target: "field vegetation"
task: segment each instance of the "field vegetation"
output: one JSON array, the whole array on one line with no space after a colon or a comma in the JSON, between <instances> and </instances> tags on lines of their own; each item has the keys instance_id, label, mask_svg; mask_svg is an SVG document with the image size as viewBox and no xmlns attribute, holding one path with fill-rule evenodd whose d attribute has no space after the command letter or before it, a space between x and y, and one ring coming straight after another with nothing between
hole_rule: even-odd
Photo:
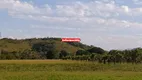
<instances>
[{"instance_id":1,"label":"field vegetation","mask_svg":"<svg viewBox=\"0 0 142 80\"><path fill-rule=\"evenodd\" d=\"M127 64L108 64L102 64L95 62L76 61L72 61L68 60L69 61L57 60L1 60L0 63L0 80L141 80L142 78L142 64L135 65L126 63Z\"/></svg>"}]
</instances>

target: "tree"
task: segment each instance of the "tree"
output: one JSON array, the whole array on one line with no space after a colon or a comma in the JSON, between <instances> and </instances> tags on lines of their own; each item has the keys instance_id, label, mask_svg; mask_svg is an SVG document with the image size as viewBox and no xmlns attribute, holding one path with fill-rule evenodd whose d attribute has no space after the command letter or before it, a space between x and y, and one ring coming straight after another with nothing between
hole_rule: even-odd
<instances>
[{"instance_id":1,"label":"tree","mask_svg":"<svg viewBox=\"0 0 142 80\"><path fill-rule=\"evenodd\" d=\"M93 54L95 53L91 54L90 59L92 60L90 61L95 61L95 54Z\"/></svg>"},{"instance_id":2,"label":"tree","mask_svg":"<svg viewBox=\"0 0 142 80\"><path fill-rule=\"evenodd\" d=\"M124 61L125 62L129 63L132 62L131 59L131 55L132 51L130 50L125 50L123 51L124 55L123 53Z\"/></svg>"},{"instance_id":3,"label":"tree","mask_svg":"<svg viewBox=\"0 0 142 80\"><path fill-rule=\"evenodd\" d=\"M38 42L40 43L36 43L32 46L32 50L39 52L42 56L46 56L47 59L58 59L59 58L59 54L55 47L55 46L54 42Z\"/></svg>"},{"instance_id":4,"label":"tree","mask_svg":"<svg viewBox=\"0 0 142 80\"><path fill-rule=\"evenodd\" d=\"M101 54L105 53L105 50L101 49L103 48L96 47L92 47L94 48L88 49L88 52L92 53L96 53Z\"/></svg>"},{"instance_id":5,"label":"tree","mask_svg":"<svg viewBox=\"0 0 142 80\"><path fill-rule=\"evenodd\" d=\"M8 59L8 60L16 58L13 56L15 55L13 55L9 52L5 50L1 50L1 53L0 58L3 59Z\"/></svg>"},{"instance_id":6,"label":"tree","mask_svg":"<svg viewBox=\"0 0 142 80\"><path fill-rule=\"evenodd\" d=\"M32 49L33 50L39 52L45 52L55 49L55 47L54 43L46 42L40 42L33 44Z\"/></svg>"},{"instance_id":7,"label":"tree","mask_svg":"<svg viewBox=\"0 0 142 80\"><path fill-rule=\"evenodd\" d=\"M78 50L76 53L76 55L89 55L90 53L88 51L84 50Z\"/></svg>"},{"instance_id":8,"label":"tree","mask_svg":"<svg viewBox=\"0 0 142 80\"><path fill-rule=\"evenodd\" d=\"M136 49L132 49L131 52L132 52L131 55L132 63L137 63L137 60L141 61L140 60L141 58L140 57L142 54L142 49L140 48L134 48Z\"/></svg>"},{"instance_id":9,"label":"tree","mask_svg":"<svg viewBox=\"0 0 142 80\"><path fill-rule=\"evenodd\" d=\"M69 53L67 51L63 50L61 50L59 54L59 58L61 59L69 55Z\"/></svg>"},{"instance_id":10,"label":"tree","mask_svg":"<svg viewBox=\"0 0 142 80\"><path fill-rule=\"evenodd\" d=\"M23 59L39 59L40 57L40 56L37 52L29 50L26 50L22 51L19 53L22 60Z\"/></svg>"},{"instance_id":11,"label":"tree","mask_svg":"<svg viewBox=\"0 0 142 80\"><path fill-rule=\"evenodd\" d=\"M108 58L108 54L106 53L102 55L102 59L104 64L106 64L106 62Z\"/></svg>"},{"instance_id":12,"label":"tree","mask_svg":"<svg viewBox=\"0 0 142 80\"><path fill-rule=\"evenodd\" d=\"M46 58L49 59L59 59L59 52L58 54L57 50L53 49L55 50L49 50L46 54Z\"/></svg>"},{"instance_id":13,"label":"tree","mask_svg":"<svg viewBox=\"0 0 142 80\"><path fill-rule=\"evenodd\" d=\"M109 56L111 60L109 61L114 62L114 64L117 63L121 63L123 59L122 51L116 50L111 50L111 52L110 50L108 54L111 56Z\"/></svg>"},{"instance_id":14,"label":"tree","mask_svg":"<svg viewBox=\"0 0 142 80\"><path fill-rule=\"evenodd\" d=\"M95 59L100 63L102 63L103 62L102 55L100 54L96 54Z\"/></svg>"}]
</instances>

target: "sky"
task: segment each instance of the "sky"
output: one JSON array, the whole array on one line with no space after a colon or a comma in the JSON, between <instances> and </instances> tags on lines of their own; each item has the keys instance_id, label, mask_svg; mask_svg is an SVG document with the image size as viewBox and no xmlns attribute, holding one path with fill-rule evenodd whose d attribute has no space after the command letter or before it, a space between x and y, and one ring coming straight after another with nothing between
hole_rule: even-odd
<instances>
[{"instance_id":1,"label":"sky","mask_svg":"<svg viewBox=\"0 0 142 80\"><path fill-rule=\"evenodd\" d=\"M77 37L81 38L81 42L85 44L101 47L107 50L114 49L129 49L138 47L142 47L142 0L0 0L0 32L2 33L2 37L13 38L21 39L24 38L32 38L36 37L40 38L45 37L62 37L60 38L69 37Z\"/></svg>"}]
</instances>

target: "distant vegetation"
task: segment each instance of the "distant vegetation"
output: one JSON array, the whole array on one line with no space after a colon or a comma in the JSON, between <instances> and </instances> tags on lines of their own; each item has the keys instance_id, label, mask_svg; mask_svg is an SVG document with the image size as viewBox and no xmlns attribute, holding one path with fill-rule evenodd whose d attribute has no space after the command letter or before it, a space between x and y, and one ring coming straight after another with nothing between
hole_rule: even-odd
<instances>
[{"instance_id":1,"label":"distant vegetation","mask_svg":"<svg viewBox=\"0 0 142 80\"><path fill-rule=\"evenodd\" d=\"M129 50L113 50L107 51L99 47L91 46L76 42L66 43L68 42L61 42L61 39L59 38L38 38L26 39L22 39L20 40L3 38L3 39L0 40L0 59L3 60L7 59L9 60L16 59L14 60L21 59L55 59L72 60L79 60L84 61L82 60L88 61L92 61L107 64L112 63L116 64L117 63L141 63L142 61L142 48L136 48Z\"/></svg>"}]
</instances>

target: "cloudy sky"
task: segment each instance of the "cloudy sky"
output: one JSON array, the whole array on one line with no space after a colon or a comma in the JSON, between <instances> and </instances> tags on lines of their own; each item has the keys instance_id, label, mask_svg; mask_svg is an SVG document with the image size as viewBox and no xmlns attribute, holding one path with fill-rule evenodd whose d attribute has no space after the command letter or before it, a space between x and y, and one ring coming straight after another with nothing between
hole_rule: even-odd
<instances>
[{"instance_id":1,"label":"cloudy sky","mask_svg":"<svg viewBox=\"0 0 142 80\"><path fill-rule=\"evenodd\" d=\"M91 45L93 45L101 47L105 49L125 49L138 47L142 47L142 0L0 0L0 32L2 32L2 36L4 37L15 38L21 38L42 37L80 37L83 43Z\"/></svg>"}]
</instances>

